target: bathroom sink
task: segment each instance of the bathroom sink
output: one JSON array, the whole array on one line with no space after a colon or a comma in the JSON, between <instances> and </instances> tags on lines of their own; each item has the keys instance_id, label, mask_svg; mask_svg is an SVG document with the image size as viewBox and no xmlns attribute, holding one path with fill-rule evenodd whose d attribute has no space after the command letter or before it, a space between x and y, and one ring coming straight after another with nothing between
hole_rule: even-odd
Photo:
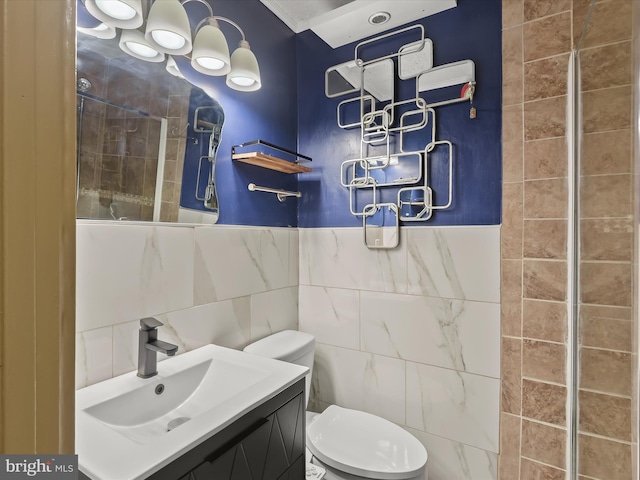
<instances>
[{"instance_id":1,"label":"bathroom sink","mask_svg":"<svg viewBox=\"0 0 640 480\"><path fill-rule=\"evenodd\" d=\"M180 369L183 358L177 357L182 360L178 365L170 364L166 374L149 382L141 381L143 385L85 409L86 413L94 417L130 439L139 443L145 443L162 435L201 414L240 394L251 385L267 377L270 373L268 369L246 366L236 362L219 359L209 359L186 368Z\"/></svg>"},{"instance_id":2,"label":"bathroom sink","mask_svg":"<svg viewBox=\"0 0 640 480\"><path fill-rule=\"evenodd\" d=\"M80 470L93 478L121 480L144 478L216 433L249 411L304 377L306 368L214 345L208 345L159 363L157 376L147 379L138 378L135 371L76 391L76 447Z\"/></svg>"}]
</instances>

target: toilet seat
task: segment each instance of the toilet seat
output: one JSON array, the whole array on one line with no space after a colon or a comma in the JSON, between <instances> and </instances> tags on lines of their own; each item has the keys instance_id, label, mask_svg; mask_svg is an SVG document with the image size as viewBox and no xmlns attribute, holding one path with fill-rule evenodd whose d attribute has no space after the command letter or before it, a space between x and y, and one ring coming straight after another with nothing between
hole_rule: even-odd
<instances>
[{"instance_id":1,"label":"toilet seat","mask_svg":"<svg viewBox=\"0 0 640 480\"><path fill-rule=\"evenodd\" d=\"M419 474L424 470L427 460L427 452L423 445L412 435L395 424L372 414L331 405L322 413L315 417L307 428L307 447L320 461L338 470L361 477L383 480L392 480L407 479Z\"/></svg>"}]
</instances>

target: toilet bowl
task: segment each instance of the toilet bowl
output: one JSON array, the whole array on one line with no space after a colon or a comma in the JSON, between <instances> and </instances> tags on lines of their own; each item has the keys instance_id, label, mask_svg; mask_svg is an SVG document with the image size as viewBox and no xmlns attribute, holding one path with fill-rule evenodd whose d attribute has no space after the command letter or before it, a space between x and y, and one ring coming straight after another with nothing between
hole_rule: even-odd
<instances>
[{"instance_id":1,"label":"toilet bowl","mask_svg":"<svg viewBox=\"0 0 640 480\"><path fill-rule=\"evenodd\" d=\"M326 469L325 480L359 480L364 479L389 480L427 480L426 466L427 452L423 445L411 434L389 421L368 413L332 405L323 412L318 414L307 412L307 460ZM309 391L315 346L315 339L312 335L302 332L288 330L274 334L247 346L245 352L298 364L308 367L310 371L306 377L306 393L308 402Z\"/></svg>"}]
</instances>

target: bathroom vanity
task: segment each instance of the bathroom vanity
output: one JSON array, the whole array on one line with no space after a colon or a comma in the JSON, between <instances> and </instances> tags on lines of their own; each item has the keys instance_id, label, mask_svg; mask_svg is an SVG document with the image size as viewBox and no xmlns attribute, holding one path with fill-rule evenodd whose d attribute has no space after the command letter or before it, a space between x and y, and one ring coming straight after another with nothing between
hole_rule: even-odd
<instances>
[{"instance_id":1,"label":"bathroom vanity","mask_svg":"<svg viewBox=\"0 0 640 480\"><path fill-rule=\"evenodd\" d=\"M304 380L300 380L279 395L253 410L213 437L199 445L148 478L158 480L165 479L198 480L208 479L225 480L245 480L249 478L267 480L297 480L304 478L305 466L304 447L305 417Z\"/></svg>"},{"instance_id":2,"label":"bathroom vanity","mask_svg":"<svg viewBox=\"0 0 640 480\"><path fill-rule=\"evenodd\" d=\"M157 376L147 379L138 378L133 372L79 390L76 394L76 450L78 454L80 478L98 480L126 480L151 479L155 480L246 479L283 480L304 478L305 463L305 380L306 368L213 345L209 345L159 363Z\"/></svg>"}]
</instances>

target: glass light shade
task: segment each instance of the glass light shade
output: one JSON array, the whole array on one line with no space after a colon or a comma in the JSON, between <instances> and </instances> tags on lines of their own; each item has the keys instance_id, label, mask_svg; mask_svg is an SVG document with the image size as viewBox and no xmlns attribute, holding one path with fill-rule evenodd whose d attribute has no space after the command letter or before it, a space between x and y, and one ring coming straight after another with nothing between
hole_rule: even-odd
<instances>
[{"instance_id":1,"label":"glass light shade","mask_svg":"<svg viewBox=\"0 0 640 480\"><path fill-rule=\"evenodd\" d=\"M192 47L190 26L188 17L186 12L179 0L155 0L151 7L147 20L145 37L151 46L164 53L181 55L189 53Z\"/></svg>"},{"instance_id":2,"label":"glass light shade","mask_svg":"<svg viewBox=\"0 0 640 480\"><path fill-rule=\"evenodd\" d=\"M180 71L173 57L169 56L167 62L166 66L166 70L172 75L184 79L184 77Z\"/></svg>"},{"instance_id":3,"label":"glass light shade","mask_svg":"<svg viewBox=\"0 0 640 480\"><path fill-rule=\"evenodd\" d=\"M113 18L120 20L130 20L137 14L134 8L121 1L117 0L95 0L96 6L106 14Z\"/></svg>"},{"instance_id":4,"label":"glass light shade","mask_svg":"<svg viewBox=\"0 0 640 480\"><path fill-rule=\"evenodd\" d=\"M124 52L136 58L150 62L162 62L165 57L164 53L159 52L147 42L142 32L138 30L123 30L120 37L119 46Z\"/></svg>"},{"instance_id":5,"label":"glass light shade","mask_svg":"<svg viewBox=\"0 0 640 480\"><path fill-rule=\"evenodd\" d=\"M102 23L97 26L92 28L81 27L77 27L77 31L86 34L102 39L113 39L116 35L116 29L103 23Z\"/></svg>"},{"instance_id":6,"label":"glass light shade","mask_svg":"<svg viewBox=\"0 0 640 480\"><path fill-rule=\"evenodd\" d=\"M233 53L231 57L231 70L227 76L226 83L230 88L240 91L255 91L261 88L261 82L259 68L257 60L250 48L248 42L242 40L238 48Z\"/></svg>"},{"instance_id":7,"label":"glass light shade","mask_svg":"<svg viewBox=\"0 0 640 480\"><path fill-rule=\"evenodd\" d=\"M97 19L110 26L115 28L132 29L138 28L142 25L144 20L142 10L141 0L85 0L85 6L88 12Z\"/></svg>"},{"instance_id":8,"label":"glass light shade","mask_svg":"<svg viewBox=\"0 0 640 480\"><path fill-rule=\"evenodd\" d=\"M231 69L229 51L225 37L219 28L215 25L204 25L198 32L195 37L193 45L191 65L197 71L204 74L216 76L220 76L229 73Z\"/></svg>"}]
</instances>

